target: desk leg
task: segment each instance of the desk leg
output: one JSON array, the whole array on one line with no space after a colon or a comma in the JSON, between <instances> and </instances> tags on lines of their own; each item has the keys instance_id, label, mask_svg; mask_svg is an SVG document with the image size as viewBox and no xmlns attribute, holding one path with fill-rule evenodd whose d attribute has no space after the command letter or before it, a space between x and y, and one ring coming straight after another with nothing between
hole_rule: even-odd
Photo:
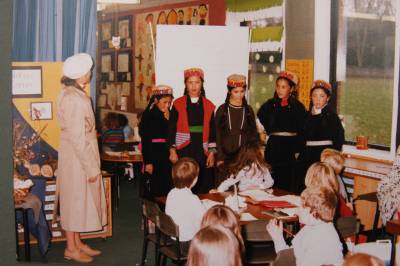
<instances>
[{"instance_id":1,"label":"desk leg","mask_svg":"<svg viewBox=\"0 0 400 266\"><path fill-rule=\"evenodd\" d=\"M396 246L397 238L397 234L393 234L392 237L392 244L391 251L390 266L394 266L395 265L396 253Z\"/></svg>"},{"instance_id":2,"label":"desk leg","mask_svg":"<svg viewBox=\"0 0 400 266\"><path fill-rule=\"evenodd\" d=\"M29 231L28 214L28 209L23 209L23 216L24 234L24 243L25 255L25 259L26 261L30 261L30 235Z\"/></svg>"}]
</instances>

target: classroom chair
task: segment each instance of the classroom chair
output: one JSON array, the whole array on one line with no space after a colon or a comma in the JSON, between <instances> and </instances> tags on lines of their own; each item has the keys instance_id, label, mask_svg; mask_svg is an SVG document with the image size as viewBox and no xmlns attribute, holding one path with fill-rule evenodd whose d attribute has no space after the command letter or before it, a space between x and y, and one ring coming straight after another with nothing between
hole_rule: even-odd
<instances>
[{"instance_id":1,"label":"classroom chair","mask_svg":"<svg viewBox=\"0 0 400 266\"><path fill-rule=\"evenodd\" d=\"M263 265L270 264L276 259L276 255L272 239L266 229L268 221L264 220L255 220L243 225L242 229L242 233L245 244L245 250L244 265Z\"/></svg>"},{"instance_id":2,"label":"classroom chair","mask_svg":"<svg viewBox=\"0 0 400 266\"><path fill-rule=\"evenodd\" d=\"M150 232L149 223L151 222L155 224L156 224L157 218L160 215L161 211L158 206L157 203L144 199L142 201L142 207L143 227L143 231L144 235L143 240L142 254L141 263L142 266L145 265L147 253L148 243L150 242L154 244L155 248L155 259L156 261L158 257L159 247L157 239L157 232Z\"/></svg>"},{"instance_id":3,"label":"classroom chair","mask_svg":"<svg viewBox=\"0 0 400 266\"><path fill-rule=\"evenodd\" d=\"M376 241L379 230L378 226L380 218L380 213L377 195L377 192L369 192L371 193L367 193L359 195L353 199L353 202L354 210L356 210L355 206L355 202L360 201L366 201L371 202L375 204L375 212L373 226L371 234L368 234L368 242L372 242Z\"/></svg>"},{"instance_id":4,"label":"classroom chair","mask_svg":"<svg viewBox=\"0 0 400 266\"><path fill-rule=\"evenodd\" d=\"M159 249L159 254L157 260L157 265L160 265L160 261L164 266L166 263L166 259L168 258L174 263L178 265L184 265L187 259L187 255L190 241L186 242L179 242L179 228L174 222L170 216L160 211L160 214L157 218L156 222L156 226L159 232L158 237L158 243L172 243L170 244L161 245Z\"/></svg>"}]
</instances>

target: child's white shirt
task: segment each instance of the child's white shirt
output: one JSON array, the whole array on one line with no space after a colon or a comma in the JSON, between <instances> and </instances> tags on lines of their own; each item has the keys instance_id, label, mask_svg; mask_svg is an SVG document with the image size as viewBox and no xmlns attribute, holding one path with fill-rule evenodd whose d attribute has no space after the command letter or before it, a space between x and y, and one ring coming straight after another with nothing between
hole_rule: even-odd
<instances>
[{"instance_id":1,"label":"child's white shirt","mask_svg":"<svg viewBox=\"0 0 400 266\"><path fill-rule=\"evenodd\" d=\"M180 189L174 188L168 193L167 197L165 211L173 220L179 227L179 241L190 241L199 230L202 218L206 210L206 209L197 195L193 194L189 188L184 188Z\"/></svg>"},{"instance_id":2,"label":"child's white shirt","mask_svg":"<svg viewBox=\"0 0 400 266\"><path fill-rule=\"evenodd\" d=\"M299 266L341 265L343 261L342 244L332 222L327 223L319 220L319 222L304 226L295 236L292 241L292 246L296 259L296 265ZM277 253L281 250L289 248L282 236L282 239L274 239L275 250Z\"/></svg>"},{"instance_id":3,"label":"child's white shirt","mask_svg":"<svg viewBox=\"0 0 400 266\"><path fill-rule=\"evenodd\" d=\"M269 171L267 168L260 170L254 162L250 167L246 167L239 171L236 177L232 175L227 179L222 182L217 188L218 192L223 192L229 189L229 187L239 182L238 186L240 192L248 189L265 189L270 188L274 184L274 180L273 180Z\"/></svg>"}]
</instances>

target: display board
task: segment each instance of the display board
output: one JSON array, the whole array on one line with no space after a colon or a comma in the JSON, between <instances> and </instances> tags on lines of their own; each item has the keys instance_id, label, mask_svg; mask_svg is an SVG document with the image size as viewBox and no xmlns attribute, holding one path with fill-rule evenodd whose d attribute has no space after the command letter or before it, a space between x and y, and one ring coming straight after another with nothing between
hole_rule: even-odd
<instances>
[{"instance_id":1,"label":"display board","mask_svg":"<svg viewBox=\"0 0 400 266\"><path fill-rule=\"evenodd\" d=\"M184 79L183 74L185 69L193 67L199 67L203 69L205 74L205 80L204 87L206 92L206 96L216 105L220 105L225 101L226 95L226 77L234 73L248 76L249 54L249 27L207 26L169 25L157 25L156 54L156 83L170 85L174 90L174 94L175 98L183 95L184 89Z\"/></svg>"}]
</instances>

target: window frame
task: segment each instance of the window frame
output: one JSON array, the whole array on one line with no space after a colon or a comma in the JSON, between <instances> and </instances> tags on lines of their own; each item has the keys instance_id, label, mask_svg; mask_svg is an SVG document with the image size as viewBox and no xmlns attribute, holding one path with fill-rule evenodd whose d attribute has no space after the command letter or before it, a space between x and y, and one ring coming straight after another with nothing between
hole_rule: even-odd
<instances>
[{"instance_id":1,"label":"window frame","mask_svg":"<svg viewBox=\"0 0 400 266\"><path fill-rule=\"evenodd\" d=\"M381 159L388 159L393 160L396 152L396 148L400 143L400 130L397 130L397 127L400 123L400 118L398 104L400 100L399 89L399 77L400 73L399 71L400 33L400 0L396 0L395 29L395 54L393 72L393 89L392 112L391 142L390 147L376 144L369 144L369 150L355 150L355 141L345 141L345 145L342 151L354 154ZM333 107L337 110L337 51L339 11L339 1L331 1L330 5L324 7L320 0L315 0L315 24L327 24L326 19L321 19L319 14L326 12L326 8L330 8L330 35L330 47L328 48L330 53L330 60L329 75L328 79L331 83L333 87L333 94L331 99ZM321 37L326 38L326 36L321 36L316 33L314 42L316 51L321 41ZM319 57L315 56L315 65L319 65L324 64Z\"/></svg>"}]
</instances>

